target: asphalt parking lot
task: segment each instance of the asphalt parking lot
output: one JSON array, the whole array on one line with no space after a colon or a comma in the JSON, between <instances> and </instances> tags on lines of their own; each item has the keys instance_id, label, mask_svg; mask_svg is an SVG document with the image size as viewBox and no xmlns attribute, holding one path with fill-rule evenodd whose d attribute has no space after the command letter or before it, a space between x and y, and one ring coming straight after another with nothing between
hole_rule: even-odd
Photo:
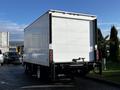
<instances>
[{"instance_id":1,"label":"asphalt parking lot","mask_svg":"<svg viewBox=\"0 0 120 90\"><path fill-rule=\"evenodd\" d=\"M22 65L13 65L9 64L11 65L4 65L0 67L0 90L120 90L118 87L112 86L104 83L98 82L83 78L76 78L73 80L69 80L65 79L60 81L52 82L43 81L39 80L34 76L28 76L24 73L24 69Z\"/></svg>"}]
</instances>

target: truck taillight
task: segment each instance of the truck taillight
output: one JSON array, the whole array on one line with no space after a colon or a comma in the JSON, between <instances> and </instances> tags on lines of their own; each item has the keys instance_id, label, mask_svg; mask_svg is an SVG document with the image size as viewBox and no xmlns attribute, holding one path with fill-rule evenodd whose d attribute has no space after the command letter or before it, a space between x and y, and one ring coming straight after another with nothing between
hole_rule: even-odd
<instances>
[{"instance_id":1,"label":"truck taillight","mask_svg":"<svg viewBox=\"0 0 120 90\"><path fill-rule=\"evenodd\" d=\"M52 63L53 61L53 49L49 49L49 62Z\"/></svg>"}]
</instances>

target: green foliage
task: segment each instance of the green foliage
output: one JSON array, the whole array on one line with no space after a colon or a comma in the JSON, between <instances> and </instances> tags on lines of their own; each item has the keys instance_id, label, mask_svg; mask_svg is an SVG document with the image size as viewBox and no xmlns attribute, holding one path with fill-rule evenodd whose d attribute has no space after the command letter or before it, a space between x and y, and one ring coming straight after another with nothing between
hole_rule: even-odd
<instances>
[{"instance_id":1,"label":"green foliage","mask_svg":"<svg viewBox=\"0 0 120 90\"><path fill-rule=\"evenodd\" d=\"M114 27L116 26L112 26L110 34L110 45L109 43L110 47L110 60L114 62L118 62L119 60L119 40L117 36L117 32L118 33L116 28Z\"/></svg>"},{"instance_id":2,"label":"green foliage","mask_svg":"<svg viewBox=\"0 0 120 90\"><path fill-rule=\"evenodd\" d=\"M98 42L104 41L103 40L103 36L101 32L100 28L97 29L98 35Z\"/></svg>"},{"instance_id":3,"label":"green foliage","mask_svg":"<svg viewBox=\"0 0 120 90\"><path fill-rule=\"evenodd\" d=\"M98 27L97 32L98 32L97 37L97 41L98 39L97 43L99 52L99 58L101 61L104 56L104 59L107 55L106 50L106 44L108 43L106 39L110 36L108 35L104 38L102 34L100 29Z\"/></svg>"}]
</instances>

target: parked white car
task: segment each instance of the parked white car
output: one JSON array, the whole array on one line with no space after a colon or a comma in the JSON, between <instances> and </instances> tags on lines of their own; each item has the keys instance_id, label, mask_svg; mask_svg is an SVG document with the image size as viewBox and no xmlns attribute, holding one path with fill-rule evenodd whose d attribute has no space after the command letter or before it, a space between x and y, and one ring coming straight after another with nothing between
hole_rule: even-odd
<instances>
[{"instance_id":1,"label":"parked white car","mask_svg":"<svg viewBox=\"0 0 120 90\"><path fill-rule=\"evenodd\" d=\"M0 49L0 64L3 64L4 60L3 54L2 53Z\"/></svg>"}]
</instances>

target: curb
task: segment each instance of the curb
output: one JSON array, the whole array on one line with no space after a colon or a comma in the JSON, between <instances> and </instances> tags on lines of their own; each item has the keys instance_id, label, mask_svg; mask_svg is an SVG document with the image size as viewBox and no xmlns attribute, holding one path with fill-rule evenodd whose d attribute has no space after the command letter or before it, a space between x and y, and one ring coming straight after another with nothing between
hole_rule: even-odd
<instances>
[{"instance_id":1,"label":"curb","mask_svg":"<svg viewBox=\"0 0 120 90\"><path fill-rule=\"evenodd\" d=\"M85 78L96 81L98 81L98 82L107 84L118 87L119 89L120 87L120 83L115 82L108 80L98 77L96 77L86 76Z\"/></svg>"}]
</instances>

